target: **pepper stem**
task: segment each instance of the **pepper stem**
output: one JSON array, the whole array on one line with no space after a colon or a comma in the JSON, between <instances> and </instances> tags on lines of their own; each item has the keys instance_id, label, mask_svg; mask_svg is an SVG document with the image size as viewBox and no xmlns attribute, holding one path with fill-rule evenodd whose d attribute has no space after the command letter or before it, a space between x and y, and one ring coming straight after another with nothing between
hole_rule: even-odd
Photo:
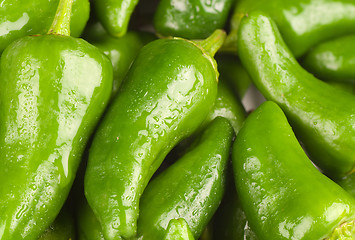
<instances>
[{"instance_id":1,"label":"pepper stem","mask_svg":"<svg viewBox=\"0 0 355 240\"><path fill-rule=\"evenodd\" d=\"M47 34L51 34L60 35L70 36L70 24L71 14L73 2L75 0L60 0L54 19L50 28Z\"/></svg>"},{"instance_id":2,"label":"pepper stem","mask_svg":"<svg viewBox=\"0 0 355 240\"><path fill-rule=\"evenodd\" d=\"M351 221L349 222L345 222L335 229L330 237L325 239L326 240L352 240L355 234L355 221Z\"/></svg>"},{"instance_id":3,"label":"pepper stem","mask_svg":"<svg viewBox=\"0 0 355 240\"><path fill-rule=\"evenodd\" d=\"M216 29L207 39L200 41L194 41L195 43L205 50L205 51L209 53L211 57L213 57L219 49L220 49L224 42L226 37L226 32L220 29Z\"/></svg>"}]
</instances>

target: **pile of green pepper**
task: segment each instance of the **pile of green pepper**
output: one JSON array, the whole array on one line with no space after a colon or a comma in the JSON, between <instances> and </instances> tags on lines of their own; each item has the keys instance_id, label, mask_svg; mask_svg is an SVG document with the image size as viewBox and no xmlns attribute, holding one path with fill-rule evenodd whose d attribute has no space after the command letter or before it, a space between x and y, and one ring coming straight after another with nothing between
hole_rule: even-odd
<instances>
[{"instance_id":1,"label":"pile of green pepper","mask_svg":"<svg viewBox=\"0 0 355 240\"><path fill-rule=\"evenodd\" d=\"M116 0L2 0L0 7L0 240L225 240L355 240L355 94L355 0L162 0L158 1ZM256 93L267 99L263 104L255 100Z\"/></svg>"}]
</instances>

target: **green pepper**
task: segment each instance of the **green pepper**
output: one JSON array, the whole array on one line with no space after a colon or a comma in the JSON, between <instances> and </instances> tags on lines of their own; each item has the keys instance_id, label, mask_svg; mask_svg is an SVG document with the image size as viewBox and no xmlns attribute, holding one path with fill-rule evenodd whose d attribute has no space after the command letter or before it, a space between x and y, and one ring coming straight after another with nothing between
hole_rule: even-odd
<instances>
[{"instance_id":1,"label":"green pepper","mask_svg":"<svg viewBox=\"0 0 355 240\"><path fill-rule=\"evenodd\" d=\"M220 76L221 80L222 78L231 85L232 85L234 91L236 92L239 99L242 99L250 86L252 82L248 73L245 69L241 64L240 60L233 55L229 54L220 54L216 56L216 59Z\"/></svg>"},{"instance_id":2,"label":"green pepper","mask_svg":"<svg viewBox=\"0 0 355 240\"><path fill-rule=\"evenodd\" d=\"M69 209L65 204L64 206L55 220L38 239L39 240L75 240L75 233L76 235L75 228L74 219Z\"/></svg>"},{"instance_id":3,"label":"green pepper","mask_svg":"<svg viewBox=\"0 0 355 240\"><path fill-rule=\"evenodd\" d=\"M0 197L0 239L36 239L54 221L66 199L70 189L86 143L101 115L109 99L112 87L112 67L110 61L95 47L83 40L70 37L69 25L72 0L61 0L52 27L47 35L28 36L15 41L6 48L1 58L0 67L0 78L2 89L0 93L0 147L0 174L1 178Z\"/></svg>"},{"instance_id":4,"label":"green pepper","mask_svg":"<svg viewBox=\"0 0 355 240\"><path fill-rule=\"evenodd\" d=\"M233 134L233 130L228 120L222 117L217 117L206 129L197 140L195 147L193 148L181 158L149 183L142 196L140 206L140 213L138 221L138 238L144 240L162 239L171 219L184 218L188 224L195 238L198 239L220 204L225 188L225 182L227 165Z\"/></svg>"},{"instance_id":5,"label":"green pepper","mask_svg":"<svg viewBox=\"0 0 355 240\"><path fill-rule=\"evenodd\" d=\"M112 96L116 95L119 87L133 61L141 48L146 44L156 38L152 34L141 32L129 32L121 38L114 38L102 31L104 31L100 23L96 23L90 28L85 30L86 37L84 36L85 39L98 48L106 55L108 56L112 63L113 69L113 83Z\"/></svg>"},{"instance_id":6,"label":"green pepper","mask_svg":"<svg viewBox=\"0 0 355 240\"><path fill-rule=\"evenodd\" d=\"M212 231L213 239L217 240L221 239L236 240L256 240L258 239L255 234L250 227L244 211L241 205L240 200L236 191L232 170L229 175L228 182L225 195L213 219ZM229 168L230 170L232 166L228 166Z\"/></svg>"},{"instance_id":7,"label":"green pepper","mask_svg":"<svg viewBox=\"0 0 355 240\"><path fill-rule=\"evenodd\" d=\"M223 28L234 0L216 0L212 1L208 0L161 0L155 13L154 18L154 26L158 34L164 36L174 36L192 39L200 39L205 38L211 34L218 28Z\"/></svg>"},{"instance_id":8,"label":"green pepper","mask_svg":"<svg viewBox=\"0 0 355 240\"><path fill-rule=\"evenodd\" d=\"M168 225L165 237L164 236L164 240L194 240L194 238L192 234L186 221L182 218L178 219L171 219Z\"/></svg>"},{"instance_id":9,"label":"green pepper","mask_svg":"<svg viewBox=\"0 0 355 240\"><path fill-rule=\"evenodd\" d=\"M254 83L266 99L275 101L283 109L296 133L315 163L329 175L333 177L342 177L353 172L355 164L355 96L345 91L336 88L316 78L301 67L286 46L272 19L266 15L258 13L254 13L243 19L241 23L238 41L240 59L251 76Z\"/></svg>"},{"instance_id":10,"label":"green pepper","mask_svg":"<svg viewBox=\"0 0 355 240\"><path fill-rule=\"evenodd\" d=\"M299 57L306 53L310 48L326 40L347 34L355 32L354 26L355 22L355 1L351 0L239 0L236 5L231 22L231 31L226 41L226 45L232 45L229 47L236 48L239 25L242 18L253 11L261 11L271 16L276 23L286 43L295 56Z\"/></svg>"},{"instance_id":11,"label":"green pepper","mask_svg":"<svg viewBox=\"0 0 355 240\"><path fill-rule=\"evenodd\" d=\"M355 198L355 174L351 174L351 175L346 176L340 179L337 179L335 180L337 184L338 184L345 190L353 197Z\"/></svg>"},{"instance_id":12,"label":"green pepper","mask_svg":"<svg viewBox=\"0 0 355 240\"><path fill-rule=\"evenodd\" d=\"M107 240L132 237L136 234L137 222L139 211L139 199L146 185L167 154L179 141L192 133L203 122L216 99L218 74L216 64L212 56L223 43L225 36L224 31L218 30L207 39L197 44L191 41L180 39L162 39L151 42L142 48L131 67L117 95L107 112L95 135L90 149L88 165L85 177L85 193L89 204L102 225L104 235Z\"/></svg>"},{"instance_id":13,"label":"green pepper","mask_svg":"<svg viewBox=\"0 0 355 240\"><path fill-rule=\"evenodd\" d=\"M313 73L318 77L323 80L330 80L342 82L350 82L355 83L355 52L354 48L355 42L355 35L350 35L325 42L320 44L307 53L302 61L305 68L309 71Z\"/></svg>"},{"instance_id":14,"label":"green pepper","mask_svg":"<svg viewBox=\"0 0 355 240\"><path fill-rule=\"evenodd\" d=\"M96 16L106 30L111 36L116 37L120 37L126 34L131 15L134 9L138 3L138 0L93 0L92 2Z\"/></svg>"},{"instance_id":15,"label":"green pepper","mask_svg":"<svg viewBox=\"0 0 355 240\"><path fill-rule=\"evenodd\" d=\"M15 0L2 0L0 6L0 53L12 42L17 39L28 35L39 34L45 34L48 29L50 28L59 0L29 0L25 1ZM72 14L71 35L77 37L80 35L84 28L89 17L89 0L74 0Z\"/></svg>"},{"instance_id":16,"label":"green pepper","mask_svg":"<svg viewBox=\"0 0 355 240\"><path fill-rule=\"evenodd\" d=\"M232 156L236 188L243 208L251 226L260 240L282 240L286 239L309 240L351 240L355 235L355 200L343 189L321 173L317 169L308 158L296 138L282 110L273 102L265 102L247 118L233 145Z\"/></svg>"}]
</instances>

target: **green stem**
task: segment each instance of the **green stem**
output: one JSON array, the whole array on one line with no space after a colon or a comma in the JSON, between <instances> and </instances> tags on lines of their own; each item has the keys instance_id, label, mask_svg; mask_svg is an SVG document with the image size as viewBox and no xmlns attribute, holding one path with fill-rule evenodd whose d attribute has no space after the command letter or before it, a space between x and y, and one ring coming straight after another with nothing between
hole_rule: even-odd
<instances>
[{"instance_id":1,"label":"green stem","mask_svg":"<svg viewBox=\"0 0 355 240\"><path fill-rule=\"evenodd\" d=\"M54 19L48 33L49 34L61 35L70 36L70 21L72 8L73 2L75 0L60 0Z\"/></svg>"},{"instance_id":2,"label":"green stem","mask_svg":"<svg viewBox=\"0 0 355 240\"><path fill-rule=\"evenodd\" d=\"M207 52L209 53L212 58L219 49L220 49L224 42L226 37L226 35L225 31L218 29L217 28L207 39L200 41L193 41Z\"/></svg>"}]
</instances>

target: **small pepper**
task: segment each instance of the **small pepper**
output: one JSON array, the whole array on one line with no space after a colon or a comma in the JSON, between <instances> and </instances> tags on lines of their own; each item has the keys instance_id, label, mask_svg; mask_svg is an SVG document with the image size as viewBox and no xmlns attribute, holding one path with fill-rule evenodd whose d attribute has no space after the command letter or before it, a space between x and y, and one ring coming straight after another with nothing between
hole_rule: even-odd
<instances>
[{"instance_id":1,"label":"small pepper","mask_svg":"<svg viewBox=\"0 0 355 240\"><path fill-rule=\"evenodd\" d=\"M162 239L171 219L175 219L182 218L186 220L195 238L198 239L220 204L222 198L225 190L226 172L231 143L234 133L229 121L222 117L218 117L213 120L193 145L192 149L149 183L141 199L140 208L140 215L138 221L138 238L144 240Z\"/></svg>"},{"instance_id":2,"label":"small pepper","mask_svg":"<svg viewBox=\"0 0 355 240\"><path fill-rule=\"evenodd\" d=\"M355 96L345 91L336 88L316 78L301 67L285 44L273 20L265 14L256 12L243 19L241 23L238 41L240 59L250 75L254 83L266 99L275 101L283 110L287 116L295 132L304 145L314 162L330 176L340 178L355 171L355 127Z\"/></svg>"},{"instance_id":3,"label":"small pepper","mask_svg":"<svg viewBox=\"0 0 355 240\"><path fill-rule=\"evenodd\" d=\"M0 79L2 87L0 93L0 154L1 160L0 165L0 239L4 240L35 239L54 221L67 197L75 176L76 170L80 162L85 146L108 102L112 87L112 67L109 59L96 48L83 40L70 37L70 30L69 25L72 0L61 0L51 28L47 35L28 36L20 39L9 45L3 53L0 64Z\"/></svg>"},{"instance_id":4,"label":"small pepper","mask_svg":"<svg viewBox=\"0 0 355 240\"><path fill-rule=\"evenodd\" d=\"M234 0L216 0L212 1L208 0L161 0L155 13L154 18L154 26L158 34L164 36L168 36L181 37L191 39L200 39L208 37L211 34L217 29L224 28L228 15L233 4Z\"/></svg>"},{"instance_id":5,"label":"small pepper","mask_svg":"<svg viewBox=\"0 0 355 240\"><path fill-rule=\"evenodd\" d=\"M233 145L232 156L236 188L244 211L252 228L260 240L283 240L287 239L308 240L351 240L355 235L355 199L335 183L318 171L309 159L298 142L282 110L273 102L265 102L247 118Z\"/></svg>"},{"instance_id":6,"label":"small pepper","mask_svg":"<svg viewBox=\"0 0 355 240\"><path fill-rule=\"evenodd\" d=\"M231 31L226 41L226 45L232 48L240 48L236 45L238 36L238 31L241 19L245 16L254 11L261 11L270 16L276 23L286 43L295 57L299 57L306 53L310 48L326 40L355 32L354 26L355 22L355 1L351 0L239 0L236 5L231 22Z\"/></svg>"},{"instance_id":7,"label":"small pepper","mask_svg":"<svg viewBox=\"0 0 355 240\"><path fill-rule=\"evenodd\" d=\"M0 10L0 53L11 43L15 40L22 37L35 34L45 34L50 27L57 7L60 0L32 0L24 1L2 0ZM73 7L71 15L72 21L70 28L71 35L75 37L79 37L83 30L89 17L89 0L74 0Z\"/></svg>"},{"instance_id":8,"label":"small pepper","mask_svg":"<svg viewBox=\"0 0 355 240\"><path fill-rule=\"evenodd\" d=\"M314 74L319 78L323 80L327 80L343 82L348 82L355 83L355 35L351 35L343 37L324 42L318 45L314 48L309 51L302 60L304 67L309 71Z\"/></svg>"},{"instance_id":9,"label":"small pepper","mask_svg":"<svg viewBox=\"0 0 355 240\"><path fill-rule=\"evenodd\" d=\"M226 34L219 29L207 39L197 44L191 41L178 38L174 39L162 39L151 42L142 48L130 69L116 97L108 110L95 135L90 149L88 165L85 177L85 194L89 203L102 226L106 240L134 237L136 233L139 210L139 199L151 177L157 169L169 151L182 139L190 135L203 122L216 99L218 74L216 64L212 57L222 44Z\"/></svg>"},{"instance_id":10,"label":"small pepper","mask_svg":"<svg viewBox=\"0 0 355 240\"><path fill-rule=\"evenodd\" d=\"M109 34L114 37L121 37L126 34L131 15L134 9L138 3L138 0L92 0L94 10L98 19L104 27Z\"/></svg>"}]
</instances>

